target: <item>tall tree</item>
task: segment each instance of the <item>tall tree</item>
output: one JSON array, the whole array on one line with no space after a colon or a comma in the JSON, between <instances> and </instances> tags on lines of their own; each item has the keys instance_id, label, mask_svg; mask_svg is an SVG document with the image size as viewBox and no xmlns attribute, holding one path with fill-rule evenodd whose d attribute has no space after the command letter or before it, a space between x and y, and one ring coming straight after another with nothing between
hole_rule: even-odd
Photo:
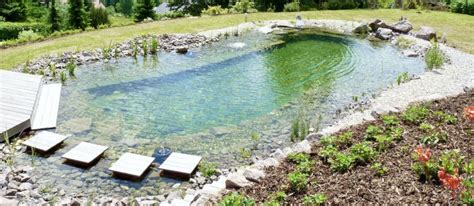
<instances>
[{"instance_id":1,"label":"tall tree","mask_svg":"<svg viewBox=\"0 0 474 206\"><path fill-rule=\"evenodd\" d=\"M59 31L60 30L60 26L59 22L60 22L58 13L55 6L55 0L52 0L51 3L51 5L49 17L49 22L51 26L51 32Z\"/></svg>"},{"instance_id":2,"label":"tall tree","mask_svg":"<svg viewBox=\"0 0 474 206\"><path fill-rule=\"evenodd\" d=\"M90 18L91 26L95 28L96 29L101 25L109 24L110 23L109 21L108 14L106 10L107 9L102 8L98 7L100 8L91 7L90 14Z\"/></svg>"},{"instance_id":3,"label":"tall tree","mask_svg":"<svg viewBox=\"0 0 474 206\"><path fill-rule=\"evenodd\" d=\"M133 12L133 0L120 0L119 2L121 10L122 13L128 16L132 16L131 15Z\"/></svg>"},{"instance_id":4,"label":"tall tree","mask_svg":"<svg viewBox=\"0 0 474 206\"><path fill-rule=\"evenodd\" d=\"M142 1L138 1L134 12L135 21L138 22L142 21L147 18L151 18L154 19L155 17L155 11L153 10L155 6L154 5L154 1L152 0L140 0Z\"/></svg>"},{"instance_id":5,"label":"tall tree","mask_svg":"<svg viewBox=\"0 0 474 206\"><path fill-rule=\"evenodd\" d=\"M8 1L5 1L1 3L0 4L0 16L4 17L6 21L10 21L17 22L26 21L27 19L27 9L25 4L23 0L12 0Z\"/></svg>"},{"instance_id":6,"label":"tall tree","mask_svg":"<svg viewBox=\"0 0 474 206\"><path fill-rule=\"evenodd\" d=\"M83 1L81 0L69 0L69 11L68 9L69 16L69 20L68 22L70 27L75 28L79 28L83 30L87 27L87 15L85 10L84 9Z\"/></svg>"}]
</instances>

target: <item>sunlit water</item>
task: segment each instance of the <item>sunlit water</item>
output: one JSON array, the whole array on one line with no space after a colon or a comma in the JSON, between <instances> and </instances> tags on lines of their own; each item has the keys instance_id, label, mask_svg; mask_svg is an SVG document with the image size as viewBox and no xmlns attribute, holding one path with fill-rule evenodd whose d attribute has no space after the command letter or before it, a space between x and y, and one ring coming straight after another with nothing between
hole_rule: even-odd
<instances>
[{"instance_id":1,"label":"sunlit water","mask_svg":"<svg viewBox=\"0 0 474 206\"><path fill-rule=\"evenodd\" d=\"M252 148L254 155L261 156L289 144L290 123L298 116L308 120L312 127L323 127L333 122L336 111L353 102L355 97L365 99L392 84L400 73L421 74L425 66L421 59L403 57L397 49L385 44L373 45L367 41L350 37L322 34L307 31L276 35L267 35L251 32L238 37L233 37L200 49L193 49L188 54L162 53L154 57L121 59L77 67L77 80L71 80L63 87L57 132L71 135L65 146L49 157L36 157L33 162L42 185L62 188L69 192L84 192L89 194L136 195L154 195L175 181L159 177L158 171L152 170L142 182L132 182L111 178L111 172L107 170L111 163L125 152L153 155L155 149L161 146L169 147L174 151L200 155L207 161L218 162L221 167L230 167L251 161L240 156L241 148ZM84 170L64 164L59 157L81 141L110 146L105 158L92 168ZM262 136L258 142L253 142L250 137L251 132L257 132ZM26 155L21 161L31 161Z\"/></svg>"}]
</instances>

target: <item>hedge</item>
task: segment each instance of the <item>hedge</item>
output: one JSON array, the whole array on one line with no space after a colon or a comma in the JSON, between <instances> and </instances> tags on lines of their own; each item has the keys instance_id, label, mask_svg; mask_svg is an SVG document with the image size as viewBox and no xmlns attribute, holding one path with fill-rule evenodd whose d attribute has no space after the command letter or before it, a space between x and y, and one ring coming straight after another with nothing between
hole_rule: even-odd
<instances>
[{"instance_id":1,"label":"hedge","mask_svg":"<svg viewBox=\"0 0 474 206\"><path fill-rule=\"evenodd\" d=\"M41 23L22 23L4 22L0 22L0 41L12 39L16 39L21 31L26 30L32 30L36 32L37 33L43 34L47 34L49 27L47 24Z\"/></svg>"}]
</instances>

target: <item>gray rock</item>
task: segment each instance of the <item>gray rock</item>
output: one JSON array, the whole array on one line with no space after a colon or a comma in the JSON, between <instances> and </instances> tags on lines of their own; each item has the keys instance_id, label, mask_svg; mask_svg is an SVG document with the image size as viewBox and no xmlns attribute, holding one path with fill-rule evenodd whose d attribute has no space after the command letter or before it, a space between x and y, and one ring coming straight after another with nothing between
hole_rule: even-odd
<instances>
[{"instance_id":1,"label":"gray rock","mask_svg":"<svg viewBox=\"0 0 474 206\"><path fill-rule=\"evenodd\" d=\"M226 182L225 180L226 189L238 189L243 187L248 186L251 184L244 176L236 173L231 173L227 178Z\"/></svg>"},{"instance_id":2,"label":"gray rock","mask_svg":"<svg viewBox=\"0 0 474 206\"><path fill-rule=\"evenodd\" d=\"M255 182L257 183L261 181L261 180L265 175L264 171L256 169L246 169L243 174L246 179L250 181Z\"/></svg>"},{"instance_id":3,"label":"gray rock","mask_svg":"<svg viewBox=\"0 0 474 206\"><path fill-rule=\"evenodd\" d=\"M13 189L18 190L19 188L17 187L19 186L12 182L9 182L7 187L10 189Z\"/></svg>"},{"instance_id":4,"label":"gray rock","mask_svg":"<svg viewBox=\"0 0 474 206\"><path fill-rule=\"evenodd\" d=\"M293 152L298 153L306 153L308 154L312 152L312 149L311 144L308 140L304 140L296 144L293 148Z\"/></svg>"},{"instance_id":5,"label":"gray rock","mask_svg":"<svg viewBox=\"0 0 474 206\"><path fill-rule=\"evenodd\" d=\"M370 27L371 31L375 32L380 28L389 28L389 26L381 20L379 19L377 19L367 25Z\"/></svg>"},{"instance_id":6,"label":"gray rock","mask_svg":"<svg viewBox=\"0 0 474 206\"><path fill-rule=\"evenodd\" d=\"M429 41L436 38L436 32L433 28L425 26L422 26L419 31L416 32L415 35L418 38L423 39Z\"/></svg>"},{"instance_id":7,"label":"gray rock","mask_svg":"<svg viewBox=\"0 0 474 206\"><path fill-rule=\"evenodd\" d=\"M13 189L7 189L5 193L5 196L15 196L17 192L17 190Z\"/></svg>"},{"instance_id":8,"label":"gray rock","mask_svg":"<svg viewBox=\"0 0 474 206\"><path fill-rule=\"evenodd\" d=\"M3 205L8 206L14 206L19 204L19 201L15 199L8 199L4 197L1 197L0 195L0 205L5 206Z\"/></svg>"},{"instance_id":9,"label":"gray rock","mask_svg":"<svg viewBox=\"0 0 474 206\"><path fill-rule=\"evenodd\" d=\"M418 53L412 50L406 50L402 51L402 54L407 57L418 57L419 55Z\"/></svg>"},{"instance_id":10,"label":"gray rock","mask_svg":"<svg viewBox=\"0 0 474 206\"><path fill-rule=\"evenodd\" d=\"M378 28L376 32L376 35L375 36L380 39L385 40L386 40L390 39L393 35L393 33L391 29L385 28Z\"/></svg>"},{"instance_id":11,"label":"gray rock","mask_svg":"<svg viewBox=\"0 0 474 206\"><path fill-rule=\"evenodd\" d=\"M406 20L402 20L390 26L390 28L392 31L406 34L412 30L413 28L413 26Z\"/></svg>"},{"instance_id":12,"label":"gray rock","mask_svg":"<svg viewBox=\"0 0 474 206\"><path fill-rule=\"evenodd\" d=\"M18 188L20 191L31 190L33 187L34 186L30 183L27 182L25 183L20 184L19 188Z\"/></svg>"},{"instance_id":13,"label":"gray rock","mask_svg":"<svg viewBox=\"0 0 474 206\"><path fill-rule=\"evenodd\" d=\"M142 201L138 201L138 205L141 206L158 206L159 204L159 202L155 200L140 200Z\"/></svg>"},{"instance_id":14,"label":"gray rock","mask_svg":"<svg viewBox=\"0 0 474 206\"><path fill-rule=\"evenodd\" d=\"M284 160L286 157L286 156L281 149L276 149L278 150L274 150L276 151L272 153L271 156L272 157L277 160L280 161Z\"/></svg>"}]
</instances>

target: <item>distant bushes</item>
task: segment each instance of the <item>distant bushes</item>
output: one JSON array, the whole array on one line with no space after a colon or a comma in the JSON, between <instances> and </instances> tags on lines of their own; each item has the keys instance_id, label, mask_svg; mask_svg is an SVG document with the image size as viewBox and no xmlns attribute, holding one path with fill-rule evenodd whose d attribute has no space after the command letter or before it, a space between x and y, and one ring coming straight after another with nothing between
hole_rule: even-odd
<instances>
[{"instance_id":1,"label":"distant bushes","mask_svg":"<svg viewBox=\"0 0 474 206\"><path fill-rule=\"evenodd\" d=\"M450 6L451 4L451 11L455 13L459 13L471 15L474 15L474 0L452 0Z\"/></svg>"},{"instance_id":2,"label":"distant bushes","mask_svg":"<svg viewBox=\"0 0 474 206\"><path fill-rule=\"evenodd\" d=\"M289 12L295 12L300 11L301 7L300 9L300 2L297 0L294 1L290 3L285 4L284 7L284 11Z\"/></svg>"},{"instance_id":3,"label":"distant bushes","mask_svg":"<svg viewBox=\"0 0 474 206\"><path fill-rule=\"evenodd\" d=\"M41 23L20 23L4 22L0 22L0 40L4 40L15 39L19 37L20 32L30 30L36 33L42 34L46 34L49 29L49 26L45 24Z\"/></svg>"}]
</instances>

